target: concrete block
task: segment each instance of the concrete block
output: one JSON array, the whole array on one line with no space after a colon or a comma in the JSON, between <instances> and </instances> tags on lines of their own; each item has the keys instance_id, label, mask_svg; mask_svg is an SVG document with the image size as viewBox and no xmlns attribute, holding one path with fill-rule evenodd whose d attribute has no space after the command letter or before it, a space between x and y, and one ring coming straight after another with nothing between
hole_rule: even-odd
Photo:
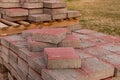
<instances>
[{"instance_id":1,"label":"concrete block","mask_svg":"<svg viewBox=\"0 0 120 80\"><path fill-rule=\"evenodd\" d=\"M44 80L40 77L42 76L31 68L29 68L29 72L30 78L29 76L30 80Z\"/></svg>"},{"instance_id":2,"label":"concrete block","mask_svg":"<svg viewBox=\"0 0 120 80\"><path fill-rule=\"evenodd\" d=\"M46 80L63 80L61 79L66 80L90 80L86 72L85 73L82 69L78 70L70 69L65 69L53 70L43 69L42 72L42 78Z\"/></svg>"},{"instance_id":3,"label":"concrete block","mask_svg":"<svg viewBox=\"0 0 120 80\"><path fill-rule=\"evenodd\" d=\"M44 59L43 52L40 53L39 51L39 54L33 54L30 56L29 56L28 60L30 61L28 63L30 67L40 74L41 74L42 69L46 68L45 62Z\"/></svg>"},{"instance_id":4,"label":"concrete block","mask_svg":"<svg viewBox=\"0 0 120 80\"><path fill-rule=\"evenodd\" d=\"M43 0L26 0L25 2L33 3L38 2L43 2Z\"/></svg>"},{"instance_id":5,"label":"concrete block","mask_svg":"<svg viewBox=\"0 0 120 80\"><path fill-rule=\"evenodd\" d=\"M32 36L32 32L35 32L40 29L33 29L31 30L26 30L22 32L22 36L25 40L26 39L31 36Z\"/></svg>"},{"instance_id":6,"label":"concrete block","mask_svg":"<svg viewBox=\"0 0 120 80\"><path fill-rule=\"evenodd\" d=\"M6 2L10 3L19 2L19 0L0 0L0 2L5 2L6 4Z\"/></svg>"},{"instance_id":7,"label":"concrete block","mask_svg":"<svg viewBox=\"0 0 120 80\"><path fill-rule=\"evenodd\" d=\"M52 15L52 19L55 20L62 19L66 19L67 18L67 14L65 13L59 13L61 14L56 14Z\"/></svg>"},{"instance_id":8,"label":"concrete block","mask_svg":"<svg viewBox=\"0 0 120 80\"><path fill-rule=\"evenodd\" d=\"M86 34L87 35L96 33L97 32L89 29L81 29L79 30L74 31L74 32L82 34Z\"/></svg>"},{"instance_id":9,"label":"concrete block","mask_svg":"<svg viewBox=\"0 0 120 80\"><path fill-rule=\"evenodd\" d=\"M23 71L23 72L28 73L29 67L27 62L20 58L18 58L18 68Z\"/></svg>"},{"instance_id":10,"label":"concrete block","mask_svg":"<svg viewBox=\"0 0 120 80\"><path fill-rule=\"evenodd\" d=\"M81 15L79 11L68 11L68 16L66 17L70 18L74 18L82 16Z\"/></svg>"},{"instance_id":11,"label":"concrete block","mask_svg":"<svg viewBox=\"0 0 120 80\"><path fill-rule=\"evenodd\" d=\"M31 21L36 22L49 21L51 21L51 15L45 14L36 14L34 15L29 15L28 19Z\"/></svg>"},{"instance_id":12,"label":"concrete block","mask_svg":"<svg viewBox=\"0 0 120 80\"><path fill-rule=\"evenodd\" d=\"M17 64L18 64L18 55L14 52L10 50L9 52L9 56L10 60L11 61Z\"/></svg>"},{"instance_id":13,"label":"concrete block","mask_svg":"<svg viewBox=\"0 0 120 80\"><path fill-rule=\"evenodd\" d=\"M63 13L67 13L67 8L63 8L55 9L50 9L44 8L44 13L47 14L53 14L51 15Z\"/></svg>"},{"instance_id":14,"label":"concrete block","mask_svg":"<svg viewBox=\"0 0 120 80\"><path fill-rule=\"evenodd\" d=\"M54 2L47 1L49 2L44 2L44 8L65 8L66 7L66 3L64 2L56 2L52 1Z\"/></svg>"},{"instance_id":15,"label":"concrete block","mask_svg":"<svg viewBox=\"0 0 120 80\"><path fill-rule=\"evenodd\" d=\"M10 45L10 49L11 49L16 53L20 52L19 51L19 49L26 47L27 47L27 42L25 41L18 41L16 42L11 42Z\"/></svg>"},{"instance_id":16,"label":"concrete block","mask_svg":"<svg viewBox=\"0 0 120 80\"><path fill-rule=\"evenodd\" d=\"M11 17L4 15L3 15L3 18L9 21L18 21L27 20L29 18L26 16L15 17Z\"/></svg>"},{"instance_id":17,"label":"concrete block","mask_svg":"<svg viewBox=\"0 0 120 80\"><path fill-rule=\"evenodd\" d=\"M9 56L4 53L2 53L3 62L4 61L7 63L9 63Z\"/></svg>"},{"instance_id":18,"label":"concrete block","mask_svg":"<svg viewBox=\"0 0 120 80\"><path fill-rule=\"evenodd\" d=\"M25 39L24 39L19 35L12 35L10 36L6 36L1 38L1 44L6 47L9 48L10 48L10 42L23 41L25 41Z\"/></svg>"},{"instance_id":19,"label":"concrete block","mask_svg":"<svg viewBox=\"0 0 120 80\"><path fill-rule=\"evenodd\" d=\"M40 30L32 33L32 40L37 41L47 42L55 44L58 44L60 42L66 37L67 29L63 28L55 28L57 29L51 28L44 28Z\"/></svg>"},{"instance_id":20,"label":"concrete block","mask_svg":"<svg viewBox=\"0 0 120 80\"><path fill-rule=\"evenodd\" d=\"M63 40L61 40L63 41L59 43L58 46L63 47L67 47L80 48L81 47L80 43L81 45L81 42L79 38L77 36L73 35L67 35L65 39Z\"/></svg>"},{"instance_id":21,"label":"concrete block","mask_svg":"<svg viewBox=\"0 0 120 80\"><path fill-rule=\"evenodd\" d=\"M73 24L75 25L71 25L67 26L67 29L71 30L69 31L74 31L79 30L83 27L79 24Z\"/></svg>"},{"instance_id":22,"label":"concrete block","mask_svg":"<svg viewBox=\"0 0 120 80\"><path fill-rule=\"evenodd\" d=\"M3 13L9 17L17 17L24 16L28 16L28 10L27 9L17 8L12 9L14 8L10 9L2 9Z\"/></svg>"},{"instance_id":23,"label":"concrete block","mask_svg":"<svg viewBox=\"0 0 120 80\"><path fill-rule=\"evenodd\" d=\"M23 8L31 9L34 8L43 8L43 3L30 3L28 2L27 4L27 2L23 4L22 7Z\"/></svg>"},{"instance_id":24,"label":"concrete block","mask_svg":"<svg viewBox=\"0 0 120 80\"><path fill-rule=\"evenodd\" d=\"M28 73L26 73L19 68L16 70L18 75L17 76L16 75L17 79L24 80L28 80L27 77L28 79L27 75L28 77Z\"/></svg>"},{"instance_id":25,"label":"concrete block","mask_svg":"<svg viewBox=\"0 0 120 80\"><path fill-rule=\"evenodd\" d=\"M17 2L12 3L14 2L3 2L5 3L0 3L0 7L5 8L18 8L22 6Z\"/></svg>"},{"instance_id":26,"label":"concrete block","mask_svg":"<svg viewBox=\"0 0 120 80\"><path fill-rule=\"evenodd\" d=\"M8 56L9 54L9 49L7 47L3 46L2 47L1 53L3 53Z\"/></svg>"},{"instance_id":27,"label":"concrete block","mask_svg":"<svg viewBox=\"0 0 120 80\"><path fill-rule=\"evenodd\" d=\"M43 13L43 9L28 9L28 11L29 15L38 14L42 14Z\"/></svg>"},{"instance_id":28,"label":"concrete block","mask_svg":"<svg viewBox=\"0 0 120 80\"><path fill-rule=\"evenodd\" d=\"M91 80L99 80L110 77L114 75L114 67L110 65L95 58L89 58L82 61L82 67L81 67L87 74L88 72L89 78Z\"/></svg>"},{"instance_id":29,"label":"concrete block","mask_svg":"<svg viewBox=\"0 0 120 80\"><path fill-rule=\"evenodd\" d=\"M27 41L28 45L28 49L33 52L37 52L42 51L45 49L43 48L56 47L57 47L57 45L49 43L42 42L38 41L40 42L34 41L32 40L30 36Z\"/></svg>"},{"instance_id":30,"label":"concrete block","mask_svg":"<svg viewBox=\"0 0 120 80\"><path fill-rule=\"evenodd\" d=\"M79 55L76 54L74 49L70 47L64 47L62 48L46 48L44 49L44 53L45 59L47 66L48 69L56 69L71 68L80 68L81 66L81 60L79 56Z\"/></svg>"}]
</instances>

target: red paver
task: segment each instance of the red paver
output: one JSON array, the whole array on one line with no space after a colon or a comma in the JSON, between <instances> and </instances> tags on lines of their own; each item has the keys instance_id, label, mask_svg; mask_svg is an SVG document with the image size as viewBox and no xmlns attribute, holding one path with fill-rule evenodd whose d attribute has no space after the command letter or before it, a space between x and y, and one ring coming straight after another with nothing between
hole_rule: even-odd
<instances>
[{"instance_id":1,"label":"red paver","mask_svg":"<svg viewBox=\"0 0 120 80\"><path fill-rule=\"evenodd\" d=\"M79 38L77 36L73 35L67 35L65 39L61 42L59 44L60 47L67 47L80 48L81 46L81 44L80 46L81 42Z\"/></svg>"},{"instance_id":2,"label":"red paver","mask_svg":"<svg viewBox=\"0 0 120 80\"><path fill-rule=\"evenodd\" d=\"M67 29L63 28L55 28L57 29L51 28L44 28L40 30L32 33L32 40L39 41L52 43L57 44L61 41L66 37Z\"/></svg>"},{"instance_id":3,"label":"red paver","mask_svg":"<svg viewBox=\"0 0 120 80\"><path fill-rule=\"evenodd\" d=\"M47 65L48 68L80 68L81 66L81 61L80 57L76 54L74 49L70 47L64 47L62 48L45 48L44 51L45 58Z\"/></svg>"},{"instance_id":4,"label":"red paver","mask_svg":"<svg viewBox=\"0 0 120 80\"><path fill-rule=\"evenodd\" d=\"M27 41L29 50L35 52L43 51L45 47L46 48L53 47L57 47L57 45L49 43L47 43L39 41L40 42L34 41L32 40L30 36Z\"/></svg>"}]
</instances>

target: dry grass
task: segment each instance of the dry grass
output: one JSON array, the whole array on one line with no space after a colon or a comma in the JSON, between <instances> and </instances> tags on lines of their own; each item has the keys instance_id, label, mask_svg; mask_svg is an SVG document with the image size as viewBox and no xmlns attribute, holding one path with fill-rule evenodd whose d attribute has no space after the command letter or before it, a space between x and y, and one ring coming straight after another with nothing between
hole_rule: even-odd
<instances>
[{"instance_id":1,"label":"dry grass","mask_svg":"<svg viewBox=\"0 0 120 80\"><path fill-rule=\"evenodd\" d=\"M120 37L120 0L66 0L67 4L68 4L68 8L72 10L78 10L80 11L82 15L81 18L80 23L84 25L83 28L87 28L98 31L103 32L109 34L115 35L119 35Z\"/></svg>"}]
</instances>

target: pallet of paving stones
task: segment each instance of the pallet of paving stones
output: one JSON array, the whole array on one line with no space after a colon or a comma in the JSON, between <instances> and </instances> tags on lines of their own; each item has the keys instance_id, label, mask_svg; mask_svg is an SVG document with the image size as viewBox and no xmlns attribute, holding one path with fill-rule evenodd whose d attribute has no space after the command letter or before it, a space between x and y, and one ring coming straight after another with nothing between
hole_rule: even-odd
<instances>
[{"instance_id":1,"label":"pallet of paving stones","mask_svg":"<svg viewBox=\"0 0 120 80\"><path fill-rule=\"evenodd\" d=\"M9 80L13 79L18 80L63 80L61 79L70 80L119 80L119 68L120 56L118 52L120 47L119 44L120 38L115 37L108 35L85 29L75 30L71 32L65 28L45 28L43 29L38 29L23 31L22 34L18 34L9 36L1 37L1 56L3 60L3 64L8 70L8 76ZM99 42L99 46L97 46L98 44ZM110 45L112 46L107 46Z\"/></svg>"},{"instance_id":2,"label":"pallet of paving stones","mask_svg":"<svg viewBox=\"0 0 120 80\"><path fill-rule=\"evenodd\" d=\"M78 11L71 11L67 10L66 5L66 3L60 0L34 0L36 1L30 0L2 0L0 1L1 5L0 14L2 19L0 19L0 32L1 36L12 34L20 33L24 30L37 28L46 27L62 27L71 26L75 25L79 23L80 12Z\"/></svg>"}]
</instances>

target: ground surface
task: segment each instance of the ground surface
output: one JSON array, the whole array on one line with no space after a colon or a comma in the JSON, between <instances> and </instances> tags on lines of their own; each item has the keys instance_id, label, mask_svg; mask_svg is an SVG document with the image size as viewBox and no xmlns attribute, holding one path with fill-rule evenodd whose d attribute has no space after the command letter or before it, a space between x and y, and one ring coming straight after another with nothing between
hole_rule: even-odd
<instances>
[{"instance_id":1,"label":"ground surface","mask_svg":"<svg viewBox=\"0 0 120 80\"><path fill-rule=\"evenodd\" d=\"M120 5L120 0L66 0L66 1L68 4L68 8L74 10L78 10L80 11L82 15L81 18L80 23L84 25L83 28L87 28L98 31L103 32L109 34L115 35L119 35L120 37L120 7L119 3Z\"/></svg>"}]
</instances>

